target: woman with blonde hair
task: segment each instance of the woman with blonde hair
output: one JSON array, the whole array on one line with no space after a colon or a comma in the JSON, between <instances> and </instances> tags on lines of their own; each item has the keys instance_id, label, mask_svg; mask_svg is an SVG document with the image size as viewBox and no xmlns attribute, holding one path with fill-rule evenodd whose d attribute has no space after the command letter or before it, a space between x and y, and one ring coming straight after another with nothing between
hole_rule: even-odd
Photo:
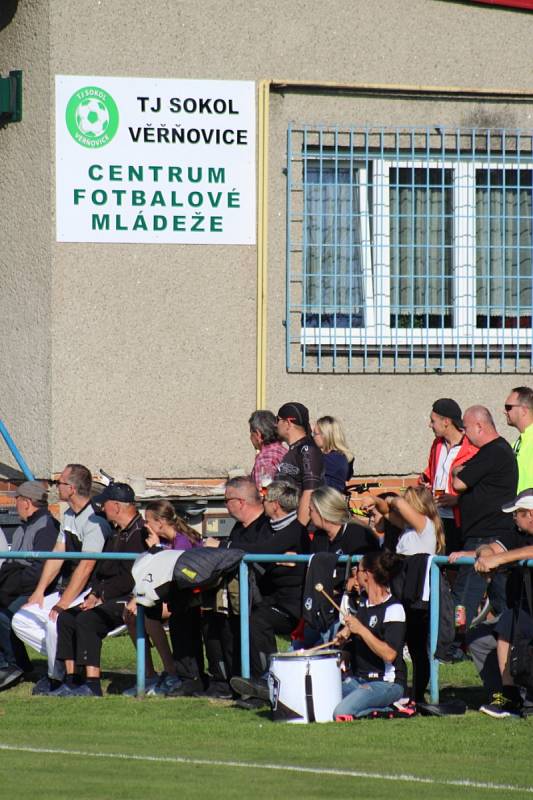
<instances>
[{"instance_id":1,"label":"woman with blonde hair","mask_svg":"<svg viewBox=\"0 0 533 800\"><path fill-rule=\"evenodd\" d=\"M416 486L407 488L403 496L375 497L370 504L365 504L365 508L369 510L374 506L388 521L402 529L396 548L396 553L407 556L422 553L433 555L444 553L445 549L444 533L441 519L432 494L425 486Z\"/></svg>"},{"instance_id":2,"label":"woman with blonde hair","mask_svg":"<svg viewBox=\"0 0 533 800\"><path fill-rule=\"evenodd\" d=\"M324 479L327 485L341 492L345 491L347 481L352 477L354 457L348 447L341 424L336 418L329 416L322 416L314 423L312 434L316 444L322 452L325 472Z\"/></svg>"},{"instance_id":3,"label":"woman with blonde hair","mask_svg":"<svg viewBox=\"0 0 533 800\"><path fill-rule=\"evenodd\" d=\"M394 496L373 498L366 508L374 507L391 523L402 529L396 546L396 554L411 556L419 554L445 554L445 542L443 526L432 493L424 486L408 487L403 496ZM413 699L417 702L422 702L429 679L430 669L428 649L429 625L429 612L427 605L422 608L409 607L406 611L407 617L406 643L413 662Z\"/></svg>"}]
</instances>

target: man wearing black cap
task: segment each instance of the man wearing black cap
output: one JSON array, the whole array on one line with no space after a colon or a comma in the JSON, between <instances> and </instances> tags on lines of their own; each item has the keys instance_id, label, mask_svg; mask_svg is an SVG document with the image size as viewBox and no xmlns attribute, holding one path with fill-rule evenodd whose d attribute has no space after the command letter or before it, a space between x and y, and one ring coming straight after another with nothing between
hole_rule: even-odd
<instances>
[{"instance_id":1,"label":"man wearing black cap","mask_svg":"<svg viewBox=\"0 0 533 800\"><path fill-rule=\"evenodd\" d=\"M420 477L420 482L428 486L434 494L444 529L447 555L462 548L462 540L458 502L459 497L452 484L452 469L464 463L474 456L478 450L463 433L461 409L455 400L448 398L440 398L433 403L429 425L435 436L429 455L428 465Z\"/></svg>"},{"instance_id":2,"label":"man wearing black cap","mask_svg":"<svg viewBox=\"0 0 533 800\"><path fill-rule=\"evenodd\" d=\"M96 562L88 559L77 562L73 560L50 559L45 562L38 584L26 603L13 617L12 625L14 633L23 641L48 658L48 676L38 681L33 690L33 694L45 694L58 685L62 676L62 668L56 661L57 630L56 623L58 614L70 606L79 604L87 592L86 587ZM67 464L57 482L59 498L69 506L63 516L57 541L53 549L56 553L71 552L100 552L112 530L104 518L97 516L91 502L92 475L85 466L78 464ZM59 576L58 591L54 590Z\"/></svg>"},{"instance_id":3,"label":"man wearing black cap","mask_svg":"<svg viewBox=\"0 0 533 800\"><path fill-rule=\"evenodd\" d=\"M133 561L104 560L98 562L90 580L89 591L82 603L61 612L57 620L58 638L56 659L64 663L66 676L63 684L50 695L59 697L80 696L102 696L100 680L100 658L102 641L108 633L121 625L124 607L134 587L134 581L131 573ZM100 494L93 499L93 504L104 511L106 517L115 527L113 534L106 541L104 552L114 553L123 552L140 553L145 549L148 532L135 504L135 496L132 488L127 483L112 483ZM76 666L85 668L86 682L77 687L74 679Z\"/></svg>"},{"instance_id":4,"label":"man wearing black cap","mask_svg":"<svg viewBox=\"0 0 533 800\"><path fill-rule=\"evenodd\" d=\"M300 489L301 493L298 509L298 519L303 525L307 525L310 519L309 510L310 499L313 491L324 483L324 469L322 453L315 443L311 435L308 409L302 404L295 401L282 405L277 414L277 430L279 437L289 445L288 451L278 466L278 479L292 481Z\"/></svg>"}]
</instances>

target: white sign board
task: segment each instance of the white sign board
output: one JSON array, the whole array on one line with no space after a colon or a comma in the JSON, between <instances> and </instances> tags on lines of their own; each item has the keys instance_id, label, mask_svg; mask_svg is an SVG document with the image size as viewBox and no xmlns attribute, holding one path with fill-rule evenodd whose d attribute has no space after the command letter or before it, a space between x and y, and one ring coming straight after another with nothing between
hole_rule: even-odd
<instances>
[{"instance_id":1,"label":"white sign board","mask_svg":"<svg viewBox=\"0 0 533 800\"><path fill-rule=\"evenodd\" d=\"M66 76L56 76L56 192L57 240L63 242L230 244L254 244L256 230L255 193L255 86L253 82Z\"/></svg>"}]
</instances>

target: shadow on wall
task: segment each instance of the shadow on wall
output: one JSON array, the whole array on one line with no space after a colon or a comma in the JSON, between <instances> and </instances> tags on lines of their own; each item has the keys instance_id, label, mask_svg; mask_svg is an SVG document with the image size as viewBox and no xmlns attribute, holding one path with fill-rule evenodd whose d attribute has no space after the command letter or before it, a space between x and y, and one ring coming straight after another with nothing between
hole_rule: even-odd
<instances>
[{"instance_id":1,"label":"shadow on wall","mask_svg":"<svg viewBox=\"0 0 533 800\"><path fill-rule=\"evenodd\" d=\"M0 3L0 31L7 27L10 23L14 17L18 7L19 0L3 0Z\"/></svg>"}]
</instances>

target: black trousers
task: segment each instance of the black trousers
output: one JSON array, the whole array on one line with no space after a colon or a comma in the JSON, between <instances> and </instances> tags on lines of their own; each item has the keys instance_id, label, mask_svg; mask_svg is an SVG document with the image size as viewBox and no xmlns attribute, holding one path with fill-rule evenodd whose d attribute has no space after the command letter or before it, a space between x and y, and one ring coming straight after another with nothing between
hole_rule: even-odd
<instances>
[{"instance_id":1,"label":"black trousers","mask_svg":"<svg viewBox=\"0 0 533 800\"><path fill-rule=\"evenodd\" d=\"M277 651L275 634L289 634L296 626L299 619L286 611L267 602L266 597L263 602L252 610L250 618L250 662L251 674L253 678L260 678L268 668L270 656Z\"/></svg>"},{"instance_id":2,"label":"black trousers","mask_svg":"<svg viewBox=\"0 0 533 800\"><path fill-rule=\"evenodd\" d=\"M428 684L430 675L429 648L429 610L408 609L406 613L406 643L412 660L413 676L412 682L413 686L412 699L418 702L424 702L424 694Z\"/></svg>"},{"instance_id":3,"label":"black trousers","mask_svg":"<svg viewBox=\"0 0 533 800\"><path fill-rule=\"evenodd\" d=\"M182 679L203 678L204 673L203 662L203 651L201 631L201 613L199 607L188 607L186 602L179 607L174 603L168 623L170 637L177 675Z\"/></svg>"},{"instance_id":4,"label":"black trousers","mask_svg":"<svg viewBox=\"0 0 533 800\"><path fill-rule=\"evenodd\" d=\"M65 610L59 614L57 622L58 637L57 656L59 660L74 660L77 665L99 667L100 663L102 641L109 632L121 625L123 621L124 599L117 598L106 602L88 611L82 611L79 606Z\"/></svg>"},{"instance_id":5,"label":"black trousers","mask_svg":"<svg viewBox=\"0 0 533 800\"><path fill-rule=\"evenodd\" d=\"M204 611L202 618L202 631L209 674L214 681L227 682L233 675L240 674L240 654L239 617L232 614L227 615L211 611Z\"/></svg>"}]
</instances>

